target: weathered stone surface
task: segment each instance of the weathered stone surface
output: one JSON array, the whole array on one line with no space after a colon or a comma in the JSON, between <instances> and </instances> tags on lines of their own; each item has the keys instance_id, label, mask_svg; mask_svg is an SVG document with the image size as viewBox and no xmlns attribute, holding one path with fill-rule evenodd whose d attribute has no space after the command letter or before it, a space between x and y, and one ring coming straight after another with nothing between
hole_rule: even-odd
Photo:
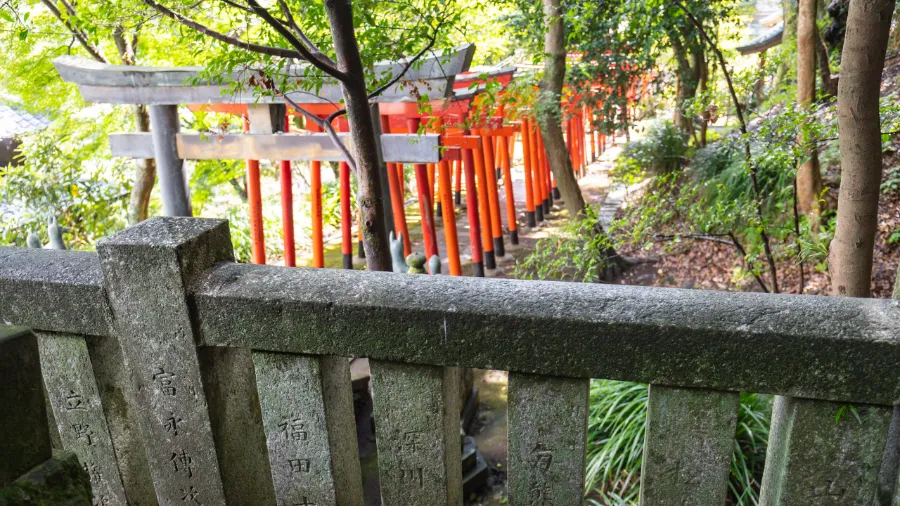
<instances>
[{"instance_id":1,"label":"weathered stone surface","mask_svg":"<svg viewBox=\"0 0 900 506\"><path fill-rule=\"evenodd\" d=\"M154 506L158 504L140 431L137 411L139 407L132 398L130 370L126 369L118 337L90 337L86 342L110 435L112 439L119 470L129 506Z\"/></svg>"},{"instance_id":2,"label":"weathered stone surface","mask_svg":"<svg viewBox=\"0 0 900 506\"><path fill-rule=\"evenodd\" d=\"M884 455L879 474L879 484L878 499L883 506L890 506L896 502L895 506L900 506L900 460L900 405L894 405L892 412L891 419L886 440Z\"/></svg>"},{"instance_id":3,"label":"weathered stone surface","mask_svg":"<svg viewBox=\"0 0 900 506\"><path fill-rule=\"evenodd\" d=\"M251 351L246 349L218 347L214 348L199 348L198 353L206 396L210 412L213 434L216 444L225 493L230 504L275 504L275 495L269 470L265 438Z\"/></svg>"},{"instance_id":4,"label":"weathered stone surface","mask_svg":"<svg viewBox=\"0 0 900 506\"><path fill-rule=\"evenodd\" d=\"M900 378L892 372L900 361L900 309L891 300L717 292L610 285L525 281L443 276L394 276L388 273L334 270L293 269L220 263L192 287L191 300L198 313L200 338L204 344L240 346L282 352L371 357L384 360L507 370L557 376L602 378L732 391L747 391L885 404L900 401Z\"/></svg>"},{"instance_id":5,"label":"weathered stone surface","mask_svg":"<svg viewBox=\"0 0 900 506\"><path fill-rule=\"evenodd\" d=\"M5 488L0 489L0 506L93 506L90 484L87 474L80 464L75 454L67 452L57 452L47 460L36 466Z\"/></svg>"},{"instance_id":6,"label":"weathered stone surface","mask_svg":"<svg viewBox=\"0 0 900 506\"><path fill-rule=\"evenodd\" d=\"M136 401L141 408L139 419L158 499L163 504L181 503L226 504L211 426L184 288L185 284L215 262L233 259L227 226L224 221L181 219L151 219L98 243L102 271L127 367L131 370Z\"/></svg>"},{"instance_id":7,"label":"weathered stone surface","mask_svg":"<svg viewBox=\"0 0 900 506\"><path fill-rule=\"evenodd\" d=\"M645 441L641 474L641 506L698 505L723 505L726 500L740 394L676 388L650 385Z\"/></svg>"},{"instance_id":8,"label":"weathered stone surface","mask_svg":"<svg viewBox=\"0 0 900 506\"><path fill-rule=\"evenodd\" d=\"M322 357L256 352L253 355L267 441L269 462L279 504L306 504L320 506L363 506L363 498L358 449L353 411L349 361L342 357Z\"/></svg>"},{"instance_id":9,"label":"weathered stone surface","mask_svg":"<svg viewBox=\"0 0 900 506\"><path fill-rule=\"evenodd\" d=\"M37 338L27 329L0 326L0 421L0 488L6 486L37 465L51 457L51 444L42 385L42 377Z\"/></svg>"},{"instance_id":10,"label":"weathered stone surface","mask_svg":"<svg viewBox=\"0 0 900 506\"><path fill-rule=\"evenodd\" d=\"M872 504L878 490L878 475L884 451L892 408L885 406L857 405L852 408L845 404L786 397L777 397L774 406L760 500L762 506L835 506Z\"/></svg>"},{"instance_id":11,"label":"weathered stone surface","mask_svg":"<svg viewBox=\"0 0 900 506\"><path fill-rule=\"evenodd\" d=\"M589 380L540 376L516 373L510 373L508 399L508 444L509 470L508 487L510 504L514 506L547 505L581 505L584 492L585 456L589 402Z\"/></svg>"},{"instance_id":12,"label":"weathered stone surface","mask_svg":"<svg viewBox=\"0 0 900 506\"><path fill-rule=\"evenodd\" d=\"M462 505L461 441L460 437L458 372L448 368L421 366L370 360L378 453L379 474L382 500L385 506L422 506Z\"/></svg>"},{"instance_id":13,"label":"weathered stone surface","mask_svg":"<svg viewBox=\"0 0 900 506\"><path fill-rule=\"evenodd\" d=\"M42 333L38 335L44 380L51 407L64 450L75 453L89 477L94 503L102 505L109 504L126 504L126 494L120 474L111 438L86 344L82 336L64 334Z\"/></svg>"},{"instance_id":14,"label":"weathered stone surface","mask_svg":"<svg viewBox=\"0 0 900 506\"><path fill-rule=\"evenodd\" d=\"M83 335L111 335L109 306L103 290L98 260L96 253L40 249L0 247L0 321L39 330L76 333Z\"/></svg>"}]
</instances>

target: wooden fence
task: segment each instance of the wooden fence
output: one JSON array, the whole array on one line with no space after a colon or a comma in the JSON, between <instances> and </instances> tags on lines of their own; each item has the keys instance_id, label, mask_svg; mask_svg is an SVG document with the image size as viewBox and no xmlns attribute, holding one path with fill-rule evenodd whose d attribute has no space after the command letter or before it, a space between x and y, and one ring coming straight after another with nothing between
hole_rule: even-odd
<instances>
[{"instance_id":1,"label":"wooden fence","mask_svg":"<svg viewBox=\"0 0 900 506\"><path fill-rule=\"evenodd\" d=\"M641 479L643 505L725 505L740 392L778 393L762 490L763 505L867 505L891 494L896 475L886 454L892 408L900 399L900 307L890 300L714 292L605 285L431 276L341 270L297 269L235 263L226 221L156 217L100 242L96 253L0 247L0 321L33 329L38 341L44 384L63 448L76 454L90 475L96 504L362 505L363 499L347 357L370 357L381 490L384 505L458 505L462 504L458 379L453 367L509 370L508 495L513 505L579 505L583 498L589 377L650 383L649 409Z\"/></svg>"}]
</instances>

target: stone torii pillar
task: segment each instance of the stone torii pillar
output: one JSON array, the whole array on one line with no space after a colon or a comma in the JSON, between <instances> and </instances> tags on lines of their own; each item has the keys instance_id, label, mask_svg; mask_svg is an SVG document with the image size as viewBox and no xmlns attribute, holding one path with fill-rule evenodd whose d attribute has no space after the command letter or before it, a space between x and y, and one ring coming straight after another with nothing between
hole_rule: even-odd
<instances>
[{"instance_id":1,"label":"stone torii pillar","mask_svg":"<svg viewBox=\"0 0 900 506\"><path fill-rule=\"evenodd\" d=\"M164 216L192 216L188 186L184 170L184 161L178 157L176 135L179 131L179 123L177 105L150 105L148 109L150 118L152 139L162 200L163 212Z\"/></svg>"}]
</instances>

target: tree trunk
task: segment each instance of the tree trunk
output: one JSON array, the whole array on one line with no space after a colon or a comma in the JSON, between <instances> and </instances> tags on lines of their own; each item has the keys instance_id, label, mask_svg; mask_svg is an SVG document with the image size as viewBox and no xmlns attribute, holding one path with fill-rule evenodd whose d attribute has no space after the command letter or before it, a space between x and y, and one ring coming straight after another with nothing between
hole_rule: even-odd
<instances>
[{"instance_id":1,"label":"tree trunk","mask_svg":"<svg viewBox=\"0 0 900 506\"><path fill-rule=\"evenodd\" d=\"M156 166L155 159L136 159L135 175L128 206L128 221L131 226L148 218L150 197L155 183L156 175ZM117 26L113 32L113 39L123 65L132 66L136 64L136 53L138 38L138 33L134 32L129 36L123 27ZM150 132L150 122L149 113L146 105L132 105L136 131L141 132Z\"/></svg>"},{"instance_id":2,"label":"tree trunk","mask_svg":"<svg viewBox=\"0 0 900 506\"><path fill-rule=\"evenodd\" d=\"M131 225L138 223L148 218L149 203L156 177L156 168L155 159L136 159L135 176L131 191L128 209L128 220ZM147 107L143 105L134 105L133 109L136 131L141 132L149 132L151 127Z\"/></svg>"},{"instance_id":3,"label":"tree trunk","mask_svg":"<svg viewBox=\"0 0 900 506\"><path fill-rule=\"evenodd\" d=\"M393 271L382 204L383 194L378 170L379 166L377 142L368 101L364 71L355 34L353 19L352 4L350 0L326 0L324 4L329 21L338 65L341 70L351 76L349 82L341 83L342 92L345 102L357 168L358 191L357 198L361 213L361 221L363 228L363 240L368 271Z\"/></svg>"},{"instance_id":4,"label":"tree trunk","mask_svg":"<svg viewBox=\"0 0 900 506\"><path fill-rule=\"evenodd\" d=\"M573 221L583 219L587 207L574 173L561 126L561 94L565 76L565 33L560 0L543 0L544 15L548 30L545 36L545 65L536 115L541 128L541 134L547 157L559 191L569 213L569 219ZM612 281L625 267L625 263L612 246L608 246L604 252L606 262L602 262L598 275L601 281ZM604 237L605 233L598 219L595 229L596 234ZM625 99L623 110L627 116L628 105Z\"/></svg>"},{"instance_id":5,"label":"tree trunk","mask_svg":"<svg viewBox=\"0 0 900 506\"><path fill-rule=\"evenodd\" d=\"M832 294L861 297L870 297L873 251L877 222L877 210L882 168L882 154L879 107L880 87L887 42L895 0L853 0L850 5L843 48L837 107L842 167L835 236L831 243L829 261Z\"/></svg>"},{"instance_id":6,"label":"tree trunk","mask_svg":"<svg viewBox=\"0 0 900 506\"><path fill-rule=\"evenodd\" d=\"M565 73L565 32L560 0L543 0L543 8L547 31L545 37L545 52L544 75L541 82L536 115L541 128L541 133L548 160L562 198L569 212L570 220L577 220L582 218L585 211L586 204L575 176L562 131L560 102Z\"/></svg>"},{"instance_id":7,"label":"tree trunk","mask_svg":"<svg viewBox=\"0 0 900 506\"><path fill-rule=\"evenodd\" d=\"M816 21L817 0L800 0L797 27L797 103L801 108L810 109L815 100L816 90L816 48L817 44ZM796 177L797 181L797 202L800 210L803 214L810 215L818 214L818 199L822 191L822 181L818 158L818 151L814 140L804 133L800 133L801 144L806 147L806 159L801 163Z\"/></svg>"},{"instance_id":8,"label":"tree trunk","mask_svg":"<svg viewBox=\"0 0 900 506\"><path fill-rule=\"evenodd\" d=\"M816 38L817 42L817 59L818 67L823 86L823 90L829 98L837 96L837 81L832 76L830 68L829 51L817 28L816 30L817 34Z\"/></svg>"}]
</instances>

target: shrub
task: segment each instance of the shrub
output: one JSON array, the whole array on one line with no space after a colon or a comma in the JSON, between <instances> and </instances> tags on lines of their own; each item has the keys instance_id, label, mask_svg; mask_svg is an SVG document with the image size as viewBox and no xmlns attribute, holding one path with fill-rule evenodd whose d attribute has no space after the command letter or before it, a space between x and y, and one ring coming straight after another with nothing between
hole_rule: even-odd
<instances>
[{"instance_id":1,"label":"shrub","mask_svg":"<svg viewBox=\"0 0 900 506\"><path fill-rule=\"evenodd\" d=\"M573 222L568 222L560 233L555 233L539 240L531 252L515 265L513 274L517 279L564 280L587 282L595 282L600 280L610 261L610 250L612 243L608 235L597 233L600 218L593 207L587 206L584 218Z\"/></svg>"},{"instance_id":2,"label":"shrub","mask_svg":"<svg viewBox=\"0 0 900 506\"><path fill-rule=\"evenodd\" d=\"M687 137L670 122L653 122L648 128L645 137L629 143L624 149L616 162L615 176L621 180L628 180L639 179L642 174L658 175L671 173L679 170L687 159Z\"/></svg>"}]
</instances>

